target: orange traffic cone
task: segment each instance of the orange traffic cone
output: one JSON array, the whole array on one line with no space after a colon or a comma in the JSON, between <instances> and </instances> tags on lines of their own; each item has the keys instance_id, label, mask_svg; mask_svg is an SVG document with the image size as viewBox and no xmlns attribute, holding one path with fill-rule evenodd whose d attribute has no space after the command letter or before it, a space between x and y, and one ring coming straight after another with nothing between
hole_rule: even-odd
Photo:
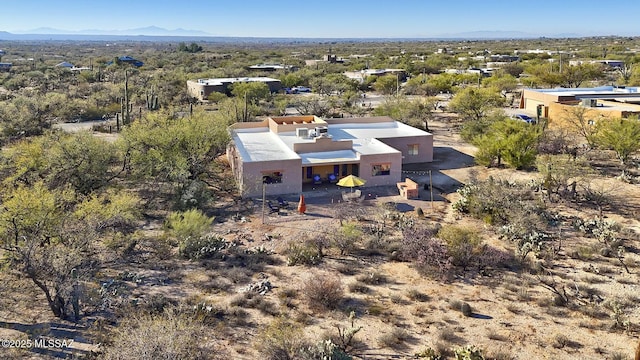
<instances>
[{"instance_id":1,"label":"orange traffic cone","mask_svg":"<svg viewBox=\"0 0 640 360\"><path fill-rule=\"evenodd\" d=\"M301 193L300 198L298 205L298 208L297 208L300 214L304 214L306 211L306 207L304 197Z\"/></svg>"}]
</instances>

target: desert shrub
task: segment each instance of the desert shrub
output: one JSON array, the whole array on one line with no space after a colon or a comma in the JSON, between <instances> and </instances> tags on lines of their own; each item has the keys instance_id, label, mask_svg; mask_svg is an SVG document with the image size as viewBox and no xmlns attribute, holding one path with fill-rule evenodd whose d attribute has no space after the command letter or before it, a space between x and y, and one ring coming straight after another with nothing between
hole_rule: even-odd
<instances>
[{"instance_id":1,"label":"desert shrub","mask_svg":"<svg viewBox=\"0 0 640 360\"><path fill-rule=\"evenodd\" d=\"M259 310L265 314L273 315L277 315L278 313L273 302L267 300L261 295L257 294L253 292L249 291L242 293L235 296L230 300L229 305L231 306L243 308L251 308Z\"/></svg>"},{"instance_id":2,"label":"desert shrub","mask_svg":"<svg viewBox=\"0 0 640 360\"><path fill-rule=\"evenodd\" d=\"M333 235L333 242L336 247L340 250L340 255L344 255L349 253L353 250L358 239L362 238L362 231L358 227L356 223L350 222L342 225L337 232Z\"/></svg>"},{"instance_id":3,"label":"desert shrub","mask_svg":"<svg viewBox=\"0 0 640 360\"><path fill-rule=\"evenodd\" d=\"M462 305L462 301L455 299L449 299L448 302L449 308L453 310L460 311Z\"/></svg>"},{"instance_id":4,"label":"desert shrub","mask_svg":"<svg viewBox=\"0 0 640 360\"><path fill-rule=\"evenodd\" d=\"M369 272L371 273L367 273L359 275L356 279L361 282L368 285L381 285L387 283L387 279L385 275L378 272Z\"/></svg>"},{"instance_id":5,"label":"desert shrub","mask_svg":"<svg viewBox=\"0 0 640 360\"><path fill-rule=\"evenodd\" d=\"M613 360L628 360L629 358L628 356L623 353L619 352L614 352L613 354L612 352L610 359Z\"/></svg>"},{"instance_id":6,"label":"desert shrub","mask_svg":"<svg viewBox=\"0 0 640 360\"><path fill-rule=\"evenodd\" d=\"M308 243L299 244L294 242L290 242L288 247L286 251L287 265L291 266L298 265L316 265L321 262L322 256L317 247L314 246Z\"/></svg>"},{"instance_id":7,"label":"desert shrub","mask_svg":"<svg viewBox=\"0 0 640 360\"><path fill-rule=\"evenodd\" d=\"M344 275L353 275L357 273L357 265L351 263L349 264L340 264L336 266L336 270L340 273Z\"/></svg>"},{"instance_id":8,"label":"desert shrub","mask_svg":"<svg viewBox=\"0 0 640 360\"><path fill-rule=\"evenodd\" d=\"M448 327L447 327L440 330L437 335L439 340L450 342L454 341L458 339L458 337L452 329Z\"/></svg>"},{"instance_id":9,"label":"desert shrub","mask_svg":"<svg viewBox=\"0 0 640 360\"><path fill-rule=\"evenodd\" d=\"M333 341L329 339L330 340L322 340L306 348L301 351L301 360L349 360L354 359L338 347Z\"/></svg>"},{"instance_id":10,"label":"desert shrub","mask_svg":"<svg viewBox=\"0 0 640 360\"><path fill-rule=\"evenodd\" d=\"M341 281L337 276L324 273L315 273L303 281L302 290L311 308L318 309L335 309L343 299L344 293Z\"/></svg>"},{"instance_id":11,"label":"desert shrub","mask_svg":"<svg viewBox=\"0 0 640 360\"><path fill-rule=\"evenodd\" d=\"M553 338L553 342L552 346L556 348L563 348L567 346L570 342L569 338L564 334L563 334L557 333L559 334L555 334Z\"/></svg>"},{"instance_id":12,"label":"desert shrub","mask_svg":"<svg viewBox=\"0 0 640 360\"><path fill-rule=\"evenodd\" d=\"M183 241L188 238L199 238L204 235L207 230L210 226L214 219L204 215L200 210L194 209L183 212L172 212L167 218L165 224L165 228L169 233L172 236L179 241Z\"/></svg>"},{"instance_id":13,"label":"desert shrub","mask_svg":"<svg viewBox=\"0 0 640 360\"><path fill-rule=\"evenodd\" d=\"M455 356L455 360L484 360L485 358L481 350L476 347L472 345L471 345L455 349L454 352Z\"/></svg>"},{"instance_id":14,"label":"desert shrub","mask_svg":"<svg viewBox=\"0 0 640 360\"><path fill-rule=\"evenodd\" d=\"M432 348L428 347L416 353L415 356L416 358L428 360L444 360L444 357L438 352Z\"/></svg>"},{"instance_id":15,"label":"desert shrub","mask_svg":"<svg viewBox=\"0 0 640 360\"><path fill-rule=\"evenodd\" d=\"M358 282L352 283L348 285L348 288L350 292L355 293L359 293L364 294L369 293L370 289L367 285L359 281Z\"/></svg>"},{"instance_id":16,"label":"desert shrub","mask_svg":"<svg viewBox=\"0 0 640 360\"><path fill-rule=\"evenodd\" d=\"M430 300L430 299L429 295L423 293L416 289L409 289L406 294L409 299L413 301L426 302Z\"/></svg>"},{"instance_id":17,"label":"desert shrub","mask_svg":"<svg viewBox=\"0 0 640 360\"><path fill-rule=\"evenodd\" d=\"M391 348L394 348L399 346L406 342L410 338L409 333L405 330L398 327L394 327L390 332L383 334L378 337L378 342L380 346Z\"/></svg>"},{"instance_id":18,"label":"desert shrub","mask_svg":"<svg viewBox=\"0 0 640 360\"><path fill-rule=\"evenodd\" d=\"M471 229L453 225L445 225L437 232L437 237L443 240L446 244L448 254L452 257L453 265L460 266L465 269L470 265L473 257L479 254L482 250L482 240L477 232Z\"/></svg>"},{"instance_id":19,"label":"desert shrub","mask_svg":"<svg viewBox=\"0 0 640 360\"><path fill-rule=\"evenodd\" d=\"M460 309L460 310L465 317L468 317L472 315L473 314L471 306L467 303L465 302L461 304Z\"/></svg>"},{"instance_id":20,"label":"desert shrub","mask_svg":"<svg viewBox=\"0 0 640 360\"><path fill-rule=\"evenodd\" d=\"M397 294L393 294L389 296L389 299L392 303L397 304L405 304L406 302L404 298L401 295Z\"/></svg>"},{"instance_id":21,"label":"desert shrub","mask_svg":"<svg viewBox=\"0 0 640 360\"><path fill-rule=\"evenodd\" d=\"M150 314L161 314L167 310L178 304L175 300L168 298L162 294L152 294L144 299L140 304L142 309Z\"/></svg>"},{"instance_id":22,"label":"desert shrub","mask_svg":"<svg viewBox=\"0 0 640 360\"><path fill-rule=\"evenodd\" d=\"M516 252L522 261L526 258L528 254L532 253L538 256L546 249L548 243L551 239L550 235L542 231L522 227L517 224L508 224L501 227L499 231L501 238L514 242L516 248Z\"/></svg>"},{"instance_id":23,"label":"desert shrub","mask_svg":"<svg viewBox=\"0 0 640 360\"><path fill-rule=\"evenodd\" d=\"M271 360L278 360L295 359L308 345L304 339L302 329L298 326L282 318L277 318L259 332L257 339L256 348L261 356L260 359Z\"/></svg>"},{"instance_id":24,"label":"desert shrub","mask_svg":"<svg viewBox=\"0 0 640 360\"><path fill-rule=\"evenodd\" d=\"M350 354L359 349L363 346L362 342L356 339L356 334L362 330L362 326L356 326L355 322L356 316L355 311L351 311L349 317L349 325L344 326L336 325L337 330L337 334L330 336L330 340L342 351L346 354Z\"/></svg>"},{"instance_id":25,"label":"desert shrub","mask_svg":"<svg viewBox=\"0 0 640 360\"><path fill-rule=\"evenodd\" d=\"M543 203L537 201L534 192L536 185L528 183L519 183L489 178L489 180L483 181L474 180L456 191L461 195L461 199L453 205L454 209L460 212L465 213L494 225L502 225L515 223L530 224L534 229L547 224L550 217Z\"/></svg>"},{"instance_id":26,"label":"desert shrub","mask_svg":"<svg viewBox=\"0 0 640 360\"><path fill-rule=\"evenodd\" d=\"M185 238L179 245L179 255L185 258L192 260L207 259L212 257L227 246L225 239L215 235L209 234L198 238L190 237Z\"/></svg>"},{"instance_id":27,"label":"desert shrub","mask_svg":"<svg viewBox=\"0 0 640 360\"><path fill-rule=\"evenodd\" d=\"M449 278L451 269L453 268L453 260L448 252L445 244L435 237L435 230L427 228L419 228L404 229L399 251L399 259L413 262L417 270L423 274L445 280Z\"/></svg>"},{"instance_id":28,"label":"desert shrub","mask_svg":"<svg viewBox=\"0 0 640 360\"><path fill-rule=\"evenodd\" d=\"M117 327L113 331L110 343L104 346L103 359L112 360L129 360L182 359L205 359L216 358L216 352L212 352L203 347L204 329L200 324L192 319L169 312L165 312L161 315L150 315L134 316L127 318ZM223 355L218 353L218 358L223 358Z\"/></svg>"}]
</instances>

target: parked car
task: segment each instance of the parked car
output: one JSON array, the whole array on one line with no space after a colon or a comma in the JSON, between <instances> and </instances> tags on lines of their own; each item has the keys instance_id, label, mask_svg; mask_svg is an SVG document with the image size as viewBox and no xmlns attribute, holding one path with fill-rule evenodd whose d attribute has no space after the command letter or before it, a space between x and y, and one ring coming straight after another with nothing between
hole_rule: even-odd
<instances>
[{"instance_id":1,"label":"parked car","mask_svg":"<svg viewBox=\"0 0 640 360\"><path fill-rule=\"evenodd\" d=\"M524 114L517 114L512 117L517 120L523 121L529 124L534 124L536 123L536 119Z\"/></svg>"},{"instance_id":2,"label":"parked car","mask_svg":"<svg viewBox=\"0 0 640 360\"><path fill-rule=\"evenodd\" d=\"M301 86L296 87L292 88L292 91L295 91L297 93L306 93L311 92L311 89L307 87Z\"/></svg>"}]
</instances>

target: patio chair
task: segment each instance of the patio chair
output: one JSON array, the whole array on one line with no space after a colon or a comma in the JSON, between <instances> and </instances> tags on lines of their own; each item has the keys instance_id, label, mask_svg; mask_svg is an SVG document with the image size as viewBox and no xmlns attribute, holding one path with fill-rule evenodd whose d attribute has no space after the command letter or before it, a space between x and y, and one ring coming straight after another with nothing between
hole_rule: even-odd
<instances>
[{"instance_id":1,"label":"patio chair","mask_svg":"<svg viewBox=\"0 0 640 360\"><path fill-rule=\"evenodd\" d=\"M322 184L322 180L320 176L321 175L315 174L313 176L313 184Z\"/></svg>"},{"instance_id":2,"label":"patio chair","mask_svg":"<svg viewBox=\"0 0 640 360\"><path fill-rule=\"evenodd\" d=\"M279 197L276 199L280 208L289 208L289 203L281 197Z\"/></svg>"},{"instance_id":3,"label":"patio chair","mask_svg":"<svg viewBox=\"0 0 640 360\"><path fill-rule=\"evenodd\" d=\"M330 183L337 183L338 179L336 175L334 174L329 174L328 179Z\"/></svg>"},{"instance_id":4,"label":"patio chair","mask_svg":"<svg viewBox=\"0 0 640 360\"><path fill-rule=\"evenodd\" d=\"M267 204L269 208L269 214L278 213L279 213L280 209L280 208L274 205L269 201L267 201Z\"/></svg>"}]
</instances>

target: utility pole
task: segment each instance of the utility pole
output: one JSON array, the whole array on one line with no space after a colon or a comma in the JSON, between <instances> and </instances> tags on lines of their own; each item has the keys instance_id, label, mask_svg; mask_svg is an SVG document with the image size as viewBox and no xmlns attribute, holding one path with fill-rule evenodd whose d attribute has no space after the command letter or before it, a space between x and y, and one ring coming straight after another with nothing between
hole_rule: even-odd
<instances>
[{"instance_id":1,"label":"utility pole","mask_svg":"<svg viewBox=\"0 0 640 360\"><path fill-rule=\"evenodd\" d=\"M265 224L265 215L266 197L266 184L263 180L262 187L262 224Z\"/></svg>"},{"instance_id":2,"label":"utility pole","mask_svg":"<svg viewBox=\"0 0 640 360\"><path fill-rule=\"evenodd\" d=\"M246 122L248 119L248 99L247 92L245 92L244 97L244 109L243 118L243 122Z\"/></svg>"},{"instance_id":3,"label":"utility pole","mask_svg":"<svg viewBox=\"0 0 640 360\"><path fill-rule=\"evenodd\" d=\"M431 202L430 200L431 207L431 211L433 214L434 209L433 198L433 194L432 177L432 172L433 171L429 170L429 174L430 190L430 194Z\"/></svg>"}]
</instances>

